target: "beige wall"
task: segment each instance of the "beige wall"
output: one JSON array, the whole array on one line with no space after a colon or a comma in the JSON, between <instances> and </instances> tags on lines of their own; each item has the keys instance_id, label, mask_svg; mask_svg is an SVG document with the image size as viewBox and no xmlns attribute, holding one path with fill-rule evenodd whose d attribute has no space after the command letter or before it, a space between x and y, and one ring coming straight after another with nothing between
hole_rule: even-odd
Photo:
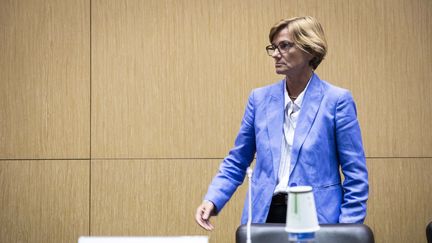
<instances>
[{"instance_id":1,"label":"beige wall","mask_svg":"<svg viewBox=\"0 0 432 243\"><path fill-rule=\"evenodd\" d=\"M341 0L275 1L211 0L127 0L64 0L1 0L0 7L0 242L76 242L79 235L209 235L212 242L233 242L235 230L239 222L245 189L241 187L232 200L215 220L216 230L210 234L201 230L193 222L194 212L219 164L233 143L250 89L274 82L282 77L274 75L272 60L264 53L269 28L282 17L312 15L318 18L325 29L330 49L327 57L317 71L321 78L351 90L356 100L370 174L370 199L366 223L374 230L377 242L425 242L425 224L432 219L432 188L430 182L432 171L432 138L430 130L432 91L430 65L432 61L432 0L349 1Z\"/></svg>"}]
</instances>

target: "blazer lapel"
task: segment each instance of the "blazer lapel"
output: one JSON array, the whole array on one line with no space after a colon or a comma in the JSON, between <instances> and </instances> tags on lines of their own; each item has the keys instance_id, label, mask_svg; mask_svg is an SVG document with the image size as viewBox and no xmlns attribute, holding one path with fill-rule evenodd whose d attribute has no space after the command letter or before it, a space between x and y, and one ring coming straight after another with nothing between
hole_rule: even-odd
<instances>
[{"instance_id":1,"label":"blazer lapel","mask_svg":"<svg viewBox=\"0 0 432 243\"><path fill-rule=\"evenodd\" d=\"M317 75L313 73L313 76L307 89L302 103L299 117L295 131L294 140L291 152L290 177L291 179L291 174L298 160L298 156L302 146L312 126L316 116L323 97L322 89L321 85L321 81Z\"/></svg>"},{"instance_id":2,"label":"blazer lapel","mask_svg":"<svg viewBox=\"0 0 432 243\"><path fill-rule=\"evenodd\" d=\"M280 161L281 145L283 133L284 109L284 79L278 84L276 89L272 90L268 105L266 106L266 110L267 128L269 137L271 153L275 179L277 179Z\"/></svg>"}]
</instances>

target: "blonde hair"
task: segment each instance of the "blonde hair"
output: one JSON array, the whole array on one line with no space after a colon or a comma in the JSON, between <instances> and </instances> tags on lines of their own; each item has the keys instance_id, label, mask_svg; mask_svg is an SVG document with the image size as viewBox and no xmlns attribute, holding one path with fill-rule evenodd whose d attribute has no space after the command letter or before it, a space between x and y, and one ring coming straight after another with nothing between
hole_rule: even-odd
<instances>
[{"instance_id":1,"label":"blonde hair","mask_svg":"<svg viewBox=\"0 0 432 243\"><path fill-rule=\"evenodd\" d=\"M271 44L276 35L283 29L288 28L292 31L293 38L295 45L305 52L306 52L314 56L313 57L309 64L315 70L324 58L327 52L327 43L325 38L323 29L320 23L313 17L309 16L303 17L296 17L288 19L284 19L280 21L271 28L269 35L269 39Z\"/></svg>"}]
</instances>

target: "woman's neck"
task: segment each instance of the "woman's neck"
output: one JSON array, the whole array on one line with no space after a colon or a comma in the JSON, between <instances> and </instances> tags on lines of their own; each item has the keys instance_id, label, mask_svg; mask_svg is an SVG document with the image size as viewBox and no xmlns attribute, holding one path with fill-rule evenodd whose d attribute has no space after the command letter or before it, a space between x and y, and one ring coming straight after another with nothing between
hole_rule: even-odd
<instances>
[{"instance_id":1,"label":"woman's neck","mask_svg":"<svg viewBox=\"0 0 432 243\"><path fill-rule=\"evenodd\" d=\"M286 86L289 96L294 99L298 97L300 93L304 90L308 82L313 74L313 70L309 72L304 72L299 75L293 76L286 76Z\"/></svg>"}]
</instances>

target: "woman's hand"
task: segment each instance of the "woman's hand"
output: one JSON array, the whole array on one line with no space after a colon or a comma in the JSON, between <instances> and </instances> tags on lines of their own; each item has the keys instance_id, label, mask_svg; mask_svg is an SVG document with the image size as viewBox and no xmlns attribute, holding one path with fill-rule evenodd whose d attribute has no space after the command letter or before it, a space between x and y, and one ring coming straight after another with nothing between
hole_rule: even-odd
<instances>
[{"instance_id":1,"label":"woman's hand","mask_svg":"<svg viewBox=\"0 0 432 243\"><path fill-rule=\"evenodd\" d=\"M214 227L210 222L210 218L215 215L215 207L213 203L205 200L201 205L197 208L195 218L196 222L203 228L206 230L210 231L214 229Z\"/></svg>"}]
</instances>

